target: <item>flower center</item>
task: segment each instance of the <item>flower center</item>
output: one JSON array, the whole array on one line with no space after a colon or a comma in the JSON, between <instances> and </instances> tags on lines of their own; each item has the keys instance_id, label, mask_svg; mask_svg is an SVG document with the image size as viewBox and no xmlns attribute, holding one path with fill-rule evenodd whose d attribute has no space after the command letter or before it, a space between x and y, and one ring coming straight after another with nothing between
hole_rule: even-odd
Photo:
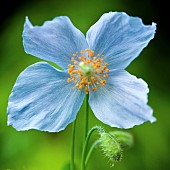
<instances>
[{"instance_id":1,"label":"flower center","mask_svg":"<svg viewBox=\"0 0 170 170\"><path fill-rule=\"evenodd\" d=\"M108 77L109 69L107 68L108 64L108 63L104 61L104 55L97 54L95 57L94 53L95 52L89 49L85 49L87 50L82 50L81 49L80 54L77 52L71 57L72 64L68 64L68 72L70 76L67 80L68 83L72 81L75 83L75 88L78 88L78 90L82 90L83 89L87 95L90 91L94 91L103 86L106 84L106 78Z\"/></svg>"},{"instance_id":2,"label":"flower center","mask_svg":"<svg viewBox=\"0 0 170 170\"><path fill-rule=\"evenodd\" d=\"M88 76L89 74L89 76L94 73L94 67L90 64L88 64L84 62L80 62L79 65L80 69L82 72L84 76Z\"/></svg>"}]
</instances>

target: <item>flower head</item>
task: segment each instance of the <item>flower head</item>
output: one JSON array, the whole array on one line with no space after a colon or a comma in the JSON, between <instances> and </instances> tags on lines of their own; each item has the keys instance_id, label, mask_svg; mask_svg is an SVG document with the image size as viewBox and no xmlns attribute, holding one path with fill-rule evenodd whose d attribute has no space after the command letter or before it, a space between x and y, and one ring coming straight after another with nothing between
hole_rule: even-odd
<instances>
[{"instance_id":1,"label":"flower head","mask_svg":"<svg viewBox=\"0 0 170 170\"><path fill-rule=\"evenodd\" d=\"M37 129L44 131L55 132L63 130L67 125L75 120L77 113L81 106L85 95L89 93L89 103L96 117L104 123L112 127L125 128L129 128L141 124L146 121L154 122L156 120L152 115L152 110L147 104L147 97L148 89L147 85L142 79L138 79L134 76L128 73L125 69L140 53L154 36L156 28L156 24L148 25L144 25L139 17L131 17L123 12L110 12L103 15L88 31L86 37L76 28L73 25L68 17L57 17L50 21L45 22L42 26L33 26L26 17L23 34L23 41L25 52L45 60L53 62L62 67L64 71L59 70L53 67L49 64L45 62L39 62L28 67L19 75L9 98L8 109L8 124L19 130Z\"/></svg>"}]
</instances>

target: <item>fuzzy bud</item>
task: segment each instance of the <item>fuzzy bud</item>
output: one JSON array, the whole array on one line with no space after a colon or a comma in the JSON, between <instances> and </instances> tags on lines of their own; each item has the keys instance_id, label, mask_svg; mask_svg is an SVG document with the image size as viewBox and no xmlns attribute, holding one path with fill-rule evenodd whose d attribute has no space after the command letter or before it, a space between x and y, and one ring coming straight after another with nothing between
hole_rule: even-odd
<instances>
[{"instance_id":1,"label":"fuzzy bud","mask_svg":"<svg viewBox=\"0 0 170 170\"><path fill-rule=\"evenodd\" d=\"M117 139L118 138L116 138L110 134L105 132L103 133L101 133L100 136L99 141L100 139L100 147L102 150L104 154L109 160L111 164L112 167L116 161L117 162L121 160L122 156L122 151L121 146Z\"/></svg>"}]
</instances>

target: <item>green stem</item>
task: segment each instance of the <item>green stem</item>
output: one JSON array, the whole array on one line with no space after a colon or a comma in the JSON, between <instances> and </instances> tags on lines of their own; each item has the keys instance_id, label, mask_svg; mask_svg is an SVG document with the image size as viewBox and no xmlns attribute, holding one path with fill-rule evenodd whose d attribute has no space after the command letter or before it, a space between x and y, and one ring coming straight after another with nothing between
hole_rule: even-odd
<instances>
[{"instance_id":1,"label":"green stem","mask_svg":"<svg viewBox=\"0 0 170 170\"><path fill-rule=\"evenodd\" d=\"M96 126L94 127L88 132L84 145L82 153L81 167L81 170L85 170L85 165L86 153L89 140L91 136L94 131L99 129L100 128Z\"/></svg>"},{"instance_id":2,"label":"green stem","mask_svg":"<svg viewBox=\"0 0 170 170\"><path fill-rule=\"evenodd\" d=\"M74 150L75 142L75 132L76 122L76 118L75 121L74 120L72 127L73 125L72 130L72 140L71 153L71 165L70 169L73 170L74 170L74 152L75 148Z\"/></svg>"},{"instance_id":3,"label":"green stem","mask_svg":"<svg viewBox=\"0 0 170 170\"><path fill-rule=\"evenodd\" d=\"M89 94L87 94L86 97L86 102L85 100L86 105L86 109L85 120L85 131L84 142L87 136L88 130L88 125L89 111L89 105L88 104Z\"/></svg>"},{"instance_id":4,"label":"green stem","mask_svg":"<svg viewBox=\"0 0 170 170\"><path fill-rule=\"evenodd\" d=\"M100 140L96 140L92 145L90 148L88 153L86 157L85 164L86 165L87 165L90 157L92 153L95 148L101 141Z\"/></svg>"}]
</instances>

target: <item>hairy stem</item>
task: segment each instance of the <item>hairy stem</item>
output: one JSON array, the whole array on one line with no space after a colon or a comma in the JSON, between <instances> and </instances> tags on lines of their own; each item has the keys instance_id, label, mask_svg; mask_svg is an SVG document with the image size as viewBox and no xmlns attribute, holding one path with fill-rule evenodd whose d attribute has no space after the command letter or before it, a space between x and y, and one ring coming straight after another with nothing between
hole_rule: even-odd
<instances>
[{"instance_id":1,"label":"hairy stem","mask_svg":"<svg viewBox=\"0 0 170 170\"><path fill-rule=\"evenodd\" d=\"M70 169L72 170L76 169L74 167L74 157L75 143L75 132L76 122L76 118L75 121L74 120L72 127L73 125L72 130L72 140L71 153L71 164L69 165L71 165Z\"/></svg>"},{"instance_id":2,"label":"hairy stem","mask_svg":"<svg viewBox=\"0 0 170 170\"><path fill-rule=\"evenodd\" d=\"M88 133L83 147L82 155L81 166L81 170L85 170L85 165L86 153L89 140L91 136L94 131L99 129L99 127L97 126L93 127Z\"/></svg>"},{"instance_id":3,"label":"hairy stem","mask_svg":"<svg viewBox=\"0 0 170 170\"><path fill-rule=\"evenodd\" d=\"M92 153L95 148L101 141L100 140L96 140L91 146L88 153L86 157L85 164L87 166L89 159Z\"/></svg>"},{"instance_id":4,"label":"hairy stem","mask_svg":"<svg viewBox=\"0 0 170 170\"><path fill-rule=\"evenodd\" d=\"M85 105L86 103L86 108L85 121L85 131L84 142L87 136L88 130L88 125L89 111L89 105L88 104L89 94L86 95Z\"/></svg>"}]
</instances>

